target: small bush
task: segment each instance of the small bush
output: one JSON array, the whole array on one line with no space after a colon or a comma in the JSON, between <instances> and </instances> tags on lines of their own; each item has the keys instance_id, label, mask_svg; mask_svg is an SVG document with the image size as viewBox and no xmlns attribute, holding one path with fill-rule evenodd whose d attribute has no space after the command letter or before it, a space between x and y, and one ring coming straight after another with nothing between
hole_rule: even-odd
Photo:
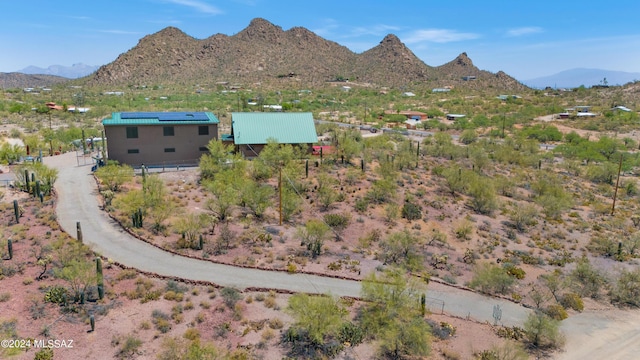
<instances>
[{"instance_id":1,"label":"small bush","mask_svg":"<svg viewBox=\"0 0 640 360\"><path fill-rule=\"evenodd\" d=\"M116 339L112 340L112 344L118 345L122 342L121 348L116 352L116 358L128 359L133 357L138 351L142 344L141 340L133 336L129 335L122 341L120 339Z\"/></svg>"},{"instance_id":2,"label":"small bush","mask_svg":"<svg viewBox=\"0 0 640 360\"><path fill-rule=\"evenodd\" d=\"M56 304L62 304L66 303L68 294L67 289L63 287L55 285L46 291L44 298L45 302L50 302Z\"/></svg>"},{"instance_id":3,"label":"small bush","mask_svg":"<svg viewBox=\"0 0 640 360\"><path fill-rule=\"evenodd\" d=\"M236 289L228 287L224 288L220 291L222 297L223 297L225 305L227 305L227 307L232 308L235 306L236 302L242 299L242 296L240 292Z\"/></svg>"},{"instance_id":4,"label":"small bush","mask_svg":"<svg viewBox=\"0 0 640 360\"><path fill-rule=\"evenodd\" d=\"M584 310L584 304L582 299L578 294L570 292L571 293L568 293L564 294L560 300L560 302L563 307L572 309L576 311L581 312Z\"/></svg>"},{"instance_id":5,"label":"small bush","mask_svg":"<svg viewBox=\"0 0 640 360\"><path fill-rule=\"evenodd\" d=\"M405 201L402 210L402 218L404 218L410 221L415 220L421 219L422 215L420 207L417 205L408 201Z\"/></svg>"},{"instance_id":6,"label":"small bush","mask_svg":"<svg viewBox=\"0 0 640 360\"><path fill-rule=\"evenodd\" d=\"M327 214L325 215L324 216L324 222L332 228L339 230L345 229L348 225L350 221L350 217L351 218L349 214Z\"/></svg>"},{"instance_id":7,"label":"small bush","mask_svg":"<svg viewBox=\"0 0 640 360\"><path fill-rule=\"evenodd\" d=\"M560 321L565 319L569 316L568 315L565 309L562 305L556 304L552 304L547 307L544 311L549 317L555 320L559 320Z\"/></svg>"}]
</instances>

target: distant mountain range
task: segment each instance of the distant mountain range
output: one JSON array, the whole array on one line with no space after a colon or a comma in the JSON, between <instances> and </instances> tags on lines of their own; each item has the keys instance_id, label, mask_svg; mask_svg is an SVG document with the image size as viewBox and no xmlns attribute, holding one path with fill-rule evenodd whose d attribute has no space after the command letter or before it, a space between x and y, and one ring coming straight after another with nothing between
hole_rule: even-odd
<instances>
[{"instance_id":1,"label":"distant mountain range","mask_svg":"<svg viewBox=\"0 0 640 360\"><path fill-rule=\"evenodd\" d=\"M236 86L271 85L278 87L312 87L331 81L348 81L353 84L395 87L409 90L415 85L437 88L445 87L516 92L531 88L558 87L569 88L600 85L623 85L640 78L640 73L631 73L593 69L572 69L550 76L520 81L501 71L494 73L477 68L465 52L448 63L438 66L429 66L422 61L393 34L387 35L377 46L358 54L339 44L325 39L302 27L295 27L286 31L264 19L256 18L243 30L233 35L216 34L204 39L195 39L173 26L141 38L136 46L119 56L112 62L99 67L76 63L70 67L54 65L46 69L30 66L17 73L0 73L0 83L3 87L20 86L24 87L33 86L33 76L51 76L55 79L76 79L85 85L116 86L127 84L228 84Z\"/></svg>"},{"instance_id":2,"label":"distant mountain range","mask_svg":"<svg viewBox=\"0 0 640 360\"><path fill-rule=\"evenodd\" d=\"M97 70L100 66L94 66L78 63L71 66L56 65L52 65L46 68L42 68L34 66L29 66L17 72L32 75L52 75L72 79L80 78L89 75Z\"/></svg>"},{"instance_id":3,"label":"distant mountain range","mask_svg":"<svg viewBox=\"0 0 640 360\"><path fill-rule=\"evenodd\" d=\"M582 86L589 87L604 85L615 86L621 85L640 80L640 73L636 73L617 71L604 70L600 69L576 68L557 73L552 75L522 81L522 83L530 87L542 89L546 87L557 88L574 88Z\"/></svg>"}]
</instances>

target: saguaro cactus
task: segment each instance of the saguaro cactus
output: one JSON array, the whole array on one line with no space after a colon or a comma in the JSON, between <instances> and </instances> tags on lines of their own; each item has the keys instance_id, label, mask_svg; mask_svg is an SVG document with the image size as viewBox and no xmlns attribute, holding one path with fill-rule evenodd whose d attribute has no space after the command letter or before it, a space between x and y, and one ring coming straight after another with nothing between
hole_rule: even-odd
<instances>
[{"instance_id":1,"label":"saguaro cactus","mask_svg":"<svg viewBox=\"0 0 640 360\"><path fill-rule=\"evenodd\" d=\"M34 197L35 197L39 196L41 191L40 180L38 180L35 182L35 186Z\"/></svg>"},{"instance_id":2,"label":"saguaro cactus","mask_svg":"<svg viewBox=\"0 0 640 360\"><path fill-rule=\"evenodd\" d=\"M424 294L422 294L420 298L420 307L421 315L424 316L425 316L426 312L426 295Z\"/></svg>"},{"instance_id":3,"label":"saguaro cactus","mask_svg":"<svg viewBox=\"0 0 640 360\"><path fill-rule=\"evenodd\" d=\"M76 224L77 236L77 240L81 242L83 242L83 236L80 222L78 221Z\"/></svg>"},{"instance_id":4,"label":"saguaro cactus","mask_svg":"<svg viewBox=\"0 0 640 360\"><path fill-rule=\"evenodd\" d=\"M25 169L24 172L25 190L28 194L30 192L29 179L29 173L27 169Z\"/></svg>"},{"instance_id":5,"label":"saguaro cactus","mask_svg":"<svg viewBox=\"0 0 640 360\"><path fill-rule=\"evenodd\" d=\"M17 200L14 200L13 202L14 212L16 223L19 223L20 212L19 207Z\"/></svg>"},{"instance_id":6,"label":"saguaro cactus","mask_svg":"<svg viewBox=\"0 0 640 360\"><path fill-rule=\"evenodd\" d=\"M95 330L95 319L94 315L90 315L90 320L91 332L94 332Z\"/></svg>"},{"instance_id":7,"label":"saguaro cactus","mask_svg":"<svg viewBox=\"0 0 640 360\"><path fill-rule=\"evenodd\" d=\"M10 261L13 257L13 248L12 239L8 239L7 243L9 259Z\"/></svg>"}]
</instances>

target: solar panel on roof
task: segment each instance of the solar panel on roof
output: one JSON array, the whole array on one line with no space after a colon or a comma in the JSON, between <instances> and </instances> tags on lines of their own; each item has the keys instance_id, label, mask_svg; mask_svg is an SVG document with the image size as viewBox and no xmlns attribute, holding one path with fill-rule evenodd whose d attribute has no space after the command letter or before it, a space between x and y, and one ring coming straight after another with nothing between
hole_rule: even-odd
<instances>
[{"instance_id":1,"label":"solar panel on roof","mask_svg":"<svg viewBox=\"0 0 640 360\"><path fill-rule=\"evenodd\" d=\"M205 121L209 120L205 112L201 112L123 112L120 116L121 119L156 119L159 121Z\"/></svg>"}]
</instances>

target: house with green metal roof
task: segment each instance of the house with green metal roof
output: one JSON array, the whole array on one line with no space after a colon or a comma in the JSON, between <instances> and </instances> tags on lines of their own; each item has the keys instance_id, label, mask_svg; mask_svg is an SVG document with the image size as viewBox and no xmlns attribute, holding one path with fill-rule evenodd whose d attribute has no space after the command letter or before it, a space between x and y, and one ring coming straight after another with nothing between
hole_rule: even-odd
<instances>
[{"instance_id":1,"label":"house with green metal roof","mask_svg":"<svg viewBox=\"0 0 640 360\"><path fill-rule=\"evenodd\" d=\"M107 140L108 160L114 160L136 167L143 165L151 167L158 166L198 165L200 156L208 152L207 146L210 140L218 138L218 127L219 121L213 113L209 112L116 112L102 122Z\"/></svg>"},{"instance_id":2,"label":"house with green metal roof","mask_svg":"<svg viewBox=\"0 0 640 360\"><path fill-rule=\"evenodd\" d=\"M231 135L237 151L249 158L256 157L264 147L270 140L274 140L278 143L283 144L301 145L310 150L312 145L318 141L315 125L312 113L308 112L294 112L290 113L276 112L234 112L232 115L232 131Z\"/></svg>"}]
</instances>

